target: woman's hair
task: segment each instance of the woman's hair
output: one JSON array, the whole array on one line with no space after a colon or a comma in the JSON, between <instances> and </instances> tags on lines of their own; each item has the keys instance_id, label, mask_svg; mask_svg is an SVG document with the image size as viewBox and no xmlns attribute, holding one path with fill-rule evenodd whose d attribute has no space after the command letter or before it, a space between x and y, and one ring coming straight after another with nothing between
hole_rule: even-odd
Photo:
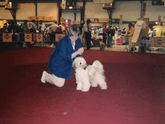
<instances>
[{"instance_id":1,"label":"woman's hair","mask_svg":"<svg viewBox=\"0 0 165 124\"><path fill-rule=\"evenodd\" d=\"M71 25L69 28L68 35L71 36L79 36L80 31L78 26L74 24L75 25Z\"/></svg>"}]
</instances>

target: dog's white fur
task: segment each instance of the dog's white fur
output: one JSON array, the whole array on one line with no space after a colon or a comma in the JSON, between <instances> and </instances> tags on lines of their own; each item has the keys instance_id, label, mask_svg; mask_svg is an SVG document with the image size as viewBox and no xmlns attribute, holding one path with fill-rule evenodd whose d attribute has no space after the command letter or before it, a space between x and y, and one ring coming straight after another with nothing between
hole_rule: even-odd
<instances>
[{"instance_id":1,"label":"dog's white fur","mask_svg":"<svg viewBox=\"0 0 165 124\"><path fill-rule=\"evenodd\" d=\"M75 72L77 87L76 89L79 90L81 90L85 92L89 91L90 87L90 85L93 87L97 87L99 85L103 90L107 89L107 85L105 81L104 71L103 66L98 60L94 61L92 65L88 65L88 66L87 65L87 64L84 58L82 57L78 57L74 60L73 65L74 69L75 67ZM86 67L87 66L87 68L86 68Z\"/></svg>"},{"instance_id":2,"label":"dog's white fur","mask_svg":"<svg viewBox=\"0 0 165 124\"><path fill-rule=\"evenodd\" d=\"M89 75L89 79L92 87L97 87L99 85L102 90L106 90L107 89L107 85L105 81L104 71L103 66L100 61L96 60L95 60L92 65L87 66L88 73Z\"/></svg>"},{"instance_id":3,"label":"dog's white fur","mask_svg":"<svg viewBox=\"0 0 165 124\"><path fill-rule=\"evenodd\" d=\"M77 57L73 62L73 64L72 65L75 70L75 74L77 86L77 88L75 89L79 90L83 90L81 91L85 92L89 91L90 87L90 85L88 71L85 69L83 68L86 68L87 64L85 60L85 59L82 58L84 57Z\"/></svg>"}]
</instances>

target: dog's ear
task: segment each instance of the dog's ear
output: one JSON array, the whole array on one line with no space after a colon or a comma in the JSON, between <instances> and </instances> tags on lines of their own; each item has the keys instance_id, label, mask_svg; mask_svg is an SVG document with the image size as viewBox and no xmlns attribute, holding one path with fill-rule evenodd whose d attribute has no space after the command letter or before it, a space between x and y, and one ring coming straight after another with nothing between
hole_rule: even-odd
<instances>
[{"instance_id":1,"label":"dog's ear","mask_svg":"<svg viewBox=\"0 0 165 124\"><path fill-rule=\"evenodd\" d=\"M76 68L76 63L73 63L72 66L75 70Z\"/></svg>"},{"instance_id":2,"label":"dog's ear","mask_svg":"<svg viewBox=\"0 0 165 124\"><path fill-rule=\"evenodd\" d=\"M84 58L83 65L84 71L87 67L87 64Z\"/></svg>"},{"instance_id":3,"label":"dog's ear","mask_svg":"<svg viewBox=\"0 0 165 124\"><path fill-rule=\"evenodd\" d=\"M84 71L87 67L86 65L84 68Z\"/></svg>"}]
</instances>

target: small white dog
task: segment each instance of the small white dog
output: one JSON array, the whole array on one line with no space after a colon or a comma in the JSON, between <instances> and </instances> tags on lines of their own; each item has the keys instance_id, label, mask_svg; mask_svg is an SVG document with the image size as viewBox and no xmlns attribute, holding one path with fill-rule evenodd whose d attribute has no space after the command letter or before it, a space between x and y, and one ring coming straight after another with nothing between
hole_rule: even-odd
<instances>
[{"instance_id":1,"label":"small white dog","mask_svg":"<svg viewBox=\"0 0 165 124\"><path fill-rule=\"evenodd\" d=\"M92 65L88 65L87 68L89 76L89 79L92 87L97 87L99 85L102 90L106 90L107 89L107 85L105 81L104 71L103 66L100 61L96 60L95 60Z\"/></svg>"},{"instance_id":2,"label":"small white dog","mask_svg":"<svg viewBox=\"0 0 165 124\"><path fill-rule=\"evenodd\" d=\"M79 90L83 90L81 91L85 92L89 91L90 87L89 76L88 77L88 72L85 68L87 67L87 64L84 58L82 57L77 57L73 62L73 64L72 65L75 70L75 74L77 86L77 88L75 89Z\"/></svg>"},{"instance_id":3,"label":"small white dog","mask_svg":"<svg viewBox=\"0 0 165 124\"><path fill-rule=\"evenodd\" d=\"M74 70L75 68L75 72L77 87L76 89L78 90L87 91L85 92L89 91L90 87L90 85L93 87L97 87L98 85L102 88L100 89L107 89L107 85L105 81L104 71L103 66L98 60L94 61L92 65L88 65L87 67L87 64L84 58L82 57L78 57L74 60L73 64Z\"/></svg>"}]
</instances>

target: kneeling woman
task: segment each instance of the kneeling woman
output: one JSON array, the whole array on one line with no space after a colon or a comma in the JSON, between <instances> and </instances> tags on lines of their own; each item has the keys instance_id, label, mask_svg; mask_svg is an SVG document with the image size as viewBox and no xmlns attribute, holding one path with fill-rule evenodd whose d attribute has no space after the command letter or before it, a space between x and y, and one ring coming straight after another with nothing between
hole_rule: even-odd
<instances>
[{"instance_id":1,"label":"kneeling woman","mask_svg":"<svg viewBox=\"0 0 165 124\"><path fill-rule=\"evenodd\" d=\"M80 38L78 38L79 36L79 30L78 26L74 25L71 25L69 29L68 35L67 35L59 41L52 54L49 60L48 67L48 68L52 74L50 74L45 71L42 72L41 81L42 83L46 83L47 82L55 85L59 87L60 87L64 86L65 80L66 79L71 79L72 73L72 63L76 57L81 56L81 55L84 51L84 49L82 47L82 43Z\"/></svg>"}]
</instances>

